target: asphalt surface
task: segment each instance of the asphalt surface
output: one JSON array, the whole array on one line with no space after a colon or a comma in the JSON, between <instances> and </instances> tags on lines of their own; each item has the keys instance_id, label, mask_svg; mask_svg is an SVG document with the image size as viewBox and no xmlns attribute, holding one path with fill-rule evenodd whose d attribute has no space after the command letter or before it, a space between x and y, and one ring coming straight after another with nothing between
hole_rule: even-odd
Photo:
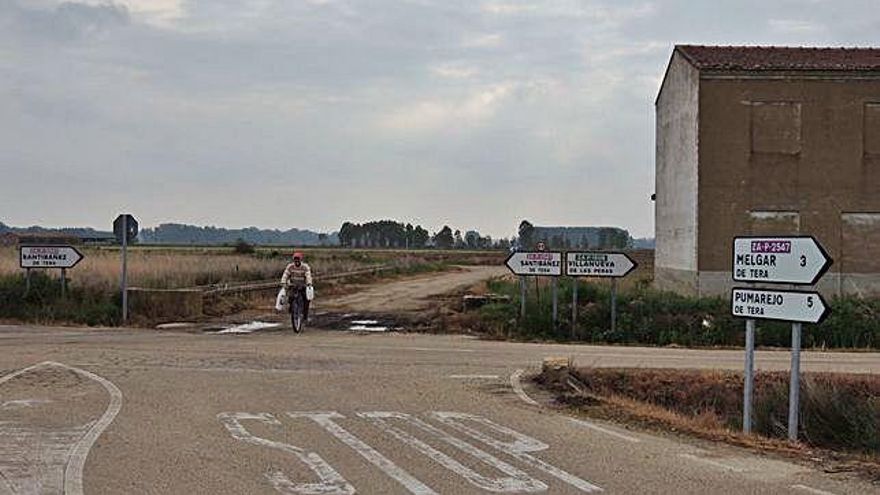
<instances>
[{"instance_id":1,"label":"asphalt surface","mask_svg":"<svg viewBox=\"0 0 880 495\"><path fill-rule=\"evenodd\" d=\"M801 465L722 445L634 430L615 424L576 421L566 415L530 403L543 401L541 393L512 378L535 369L545 355L574 356L578 363L615 366L682 366L740 368L741 352L522 344L481 341L465 337L398 334L356 334L346 331L308 331L301 335L276 331L218 335L171 332L2 326L0 330L0 493L212 493L423 493L634 493L865 494L880 490L850 475L822 473ZM880 372L878 354L804 353L803 369ZM784 369L789 355L783 352L758 352L757 365L763 369Z\"/></svg>"}]
</instances>

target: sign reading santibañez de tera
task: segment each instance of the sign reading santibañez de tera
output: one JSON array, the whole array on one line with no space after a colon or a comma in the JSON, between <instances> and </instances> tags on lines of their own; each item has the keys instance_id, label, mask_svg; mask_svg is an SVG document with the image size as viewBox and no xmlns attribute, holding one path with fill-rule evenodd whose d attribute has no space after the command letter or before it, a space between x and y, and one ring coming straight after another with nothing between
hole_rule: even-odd
<instances>
[{"instance_id":1,"label":"sign reading santiba\u00f1ez de tera","mask_svg":"<svg viewBox=\"0 0 880 495\"><path fill-rule=\"evenodd\" d=\"M598 252L568 252L566 255L566 275L574 277L578 276L587 277L613 277L617 278L625 276L636 268L637 264L624 253Z\"/></svg>"},{"instance_id":2,"label":"sign reading santiba\u00f1ez de tera","mask_svg":"<svg viewBox=\"0 0 880 495\"><path fill-rule=\"evenodd\" d=\"M832 263L831 259L820 245L812 236L794 236L792 237L738 237L734 239L733 268L733 280L741 282L755 282L812 285L821 277Z\"/></svg>"},{"instance_id":3,"label":"sign reading santiba\u00f1ez de tera","mask_svg":"<svg viewBox=\"0 0 880 495\"><path fill-rule=\"evenodd\" d=\"M52 245L26 246L20 246L20 267L25 269L34 268L60 268L65 269L73 267L83 259L83 255L73 246L57 245Z\"/></svg>"},{"instance_id":4,"label":"sign reading santiba\u00f1ez de tera","mask_svg":"<svg viewBox=\"0 0 880 495\"><path fill-rule=\"evenodd\" d=\"M562 262L562 253L558 252L515 252L510 255L506 261L506 265L514 275L533 276L561 276L563 271Z\"/></svg>"},{"instance_id":5,"label":"sign reading santiba\u00f1ez de tera","mask_svg":"<svg viewBox=\"0 0 880 495\"><path fill-rule=\"evenodd\" d=\"M737 288L733 290L731 301L733 315L748 318L759 319L778 320L805 323L820 323L830 311L826 303L819 293L777 290L768 290L745 288Z\"/></svg>"}]
</instances>

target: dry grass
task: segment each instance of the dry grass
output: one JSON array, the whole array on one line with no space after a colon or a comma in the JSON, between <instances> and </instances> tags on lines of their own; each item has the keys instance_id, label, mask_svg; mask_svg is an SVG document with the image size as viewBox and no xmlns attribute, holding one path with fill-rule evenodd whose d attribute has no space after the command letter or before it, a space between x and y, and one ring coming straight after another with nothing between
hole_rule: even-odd
<instances>
[{"instance_id":1,"label":"dry grass","mask_svg":"<svg viewBox=\"0 0 880 495\"><path fill-rule=\"evenodd\" d=\"M623 422L633 422L662 431L683 432L703 438L787 455L820 463L830 468L859 471L873 478L880 478L880 378L872 375L832 373L808 373L804 375L801 397L801 443L790 443L785 440L786 430L788 391L788 373L759 373L756 377L754 427L756 435L741 434L742 378L741 373L698 370L574 368L570 371L546 371L536 379L539 384L556 392L559 400L585 414Z\"/></svg>"},{"instance_id":2,"label":"dry grass","mask_svg":"<svg viewBox=\"0 0 880 495\"><path fill-rule=\"evenodd\" d=\"M177 288L245 281L278 278L290 259L280 254L274 255L269 252L261 252L256 255L233 254L231 249L197 249L193 248L173 249L144 249L136 248L130 250L128 258L128 273L130 286L154 288ZM85 256L84 260L67 274L73 284L108 291L118 288L121 269L121 258L119 250L111 249L79 248ZM340 254L315 253L314 257L306 255L314 273L335 273L351 271L377 264L375 259ZM18 264L18 254L16 248L1 248L0 253L0 276L23 273ZM57 276L58 270L47 270L50 275Z\"/></svg>"}]
</instances>

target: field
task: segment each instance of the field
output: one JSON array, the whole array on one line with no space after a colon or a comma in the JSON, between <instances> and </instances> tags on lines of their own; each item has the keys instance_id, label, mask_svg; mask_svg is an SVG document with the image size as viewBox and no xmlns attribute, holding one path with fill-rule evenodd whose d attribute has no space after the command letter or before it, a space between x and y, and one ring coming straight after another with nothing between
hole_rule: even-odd
<instances>
[{"instance_id":1,"label":"field","mask_svg":"<svg viewBox=\"0 0 880 495\"><path fill-rule=\"evenodd\" d=\"M0 318L21 321L81 323L92 325L117 325L120 321L120 303L121 254L118 248L99 247L79 248L86 258L68 272L68 289L66 297L61 297L58 280L61 270L37 270L32 275L30 292L26 290L24 271L19 266L17 248L0 248ZM128 263L129 287L156 289L203 288L253 281L279 280L293 248L260 248L251 253L236 253L232 247L194 247L136 246L129 250ZM504 252L444 251L361 250L324 248L320 249L302 249L319 286L322 278L379 267L391 268L371 276L346 277L349 282L364 282L379 277L443 270L455 264L502 264ZM234 312L248 305L246 301L227 301L227 297L214 297L210 314Z\"/></svg>"},{"instance_id":2,"label":"field","mask_svg":"<svg viewBox=\"0 0 880 495\"><path fill-rule=\"evenodd\" d=\"M156 288L180 288L279 278L290 257L291 248L259 248L252 254L236 254L230 247L169 247L140 246L129 249L128 264L129 285L133 287ZM411 267L433 263L450 263L473 264L480 263L483 258L503 260L501 256L483 252L413 251L326 249L303 249L307 261L316 276L349 272L376 266ZM121 255L118 248L79 248L86 258L73 269L67 272L72 285L110 292L120 285ZM0 278L24 273L19 266L17 248L0 248ZM46 270L48 275L57 277L60 270Z\"/></svg>"}]
</instances>

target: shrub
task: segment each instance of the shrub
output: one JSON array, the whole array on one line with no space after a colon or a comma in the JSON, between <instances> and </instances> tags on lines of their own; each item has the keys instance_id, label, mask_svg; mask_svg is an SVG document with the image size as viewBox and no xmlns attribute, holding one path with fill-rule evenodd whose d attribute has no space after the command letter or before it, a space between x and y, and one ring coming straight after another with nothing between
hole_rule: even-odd
<instances>
[{"instance_id":1,"label":"shrub","mask_svg":"<svg viewBox=\"0 0 880 495\"><path fill-rule=\"evenodd\" d=\"M255 247L243 239L239 238L236 242L233 249L234 253L239 254L253 254L255 251Z\"/></svg>"},{"instance_id":2,"label":"shrub","mask_svg":"<svg viewBox=\"0 0 880 495\"><path fill-rule=\"evenodd\" d=\"M742 346L744 342L744 321L730 316L729 301L718 297L695 298L655 290L642 286L618 294L618 317L615 331L610 330L610 287L593 283L580 283L578 294L578 318L576 327L572 330L571 321L572 282L569 278L558 281L559 323L554 329L551 314L550 287L542 287L540 299L530 278L525 320L518 318L520 299L519 282L502 280L491 283L489 288L494 292L511 296L509 311L504 312L494 308L486 308L480 313L483 318L492 322L486 326L498 329L502 333L524 339L543 339L623 344L701 346ZM805 325L802 340L803 347L840 348L877 348L880 344L880 301L845 297L831 300L832 315L820 325ZM790 344L790 323L761 321L756 336L757 345L787 348Z\"/></svg>"},{"instance_id":3,"label":"shrub","mask_svg":"<svg viewBox=\"0 0 880 495\"><path fill-rule=\"evenodd\" d=\"M24 275L14 275L0 276L0 315L7 317L30 321L49 322L63 321L91 325L115 325L119 323L121 303L119 294L110 294L100 290L69 284L65 298L61 297L60 281L41 271L34 271L31 276L31 289L26 293L26 280Z\"/></svg>"}]
</instances>

